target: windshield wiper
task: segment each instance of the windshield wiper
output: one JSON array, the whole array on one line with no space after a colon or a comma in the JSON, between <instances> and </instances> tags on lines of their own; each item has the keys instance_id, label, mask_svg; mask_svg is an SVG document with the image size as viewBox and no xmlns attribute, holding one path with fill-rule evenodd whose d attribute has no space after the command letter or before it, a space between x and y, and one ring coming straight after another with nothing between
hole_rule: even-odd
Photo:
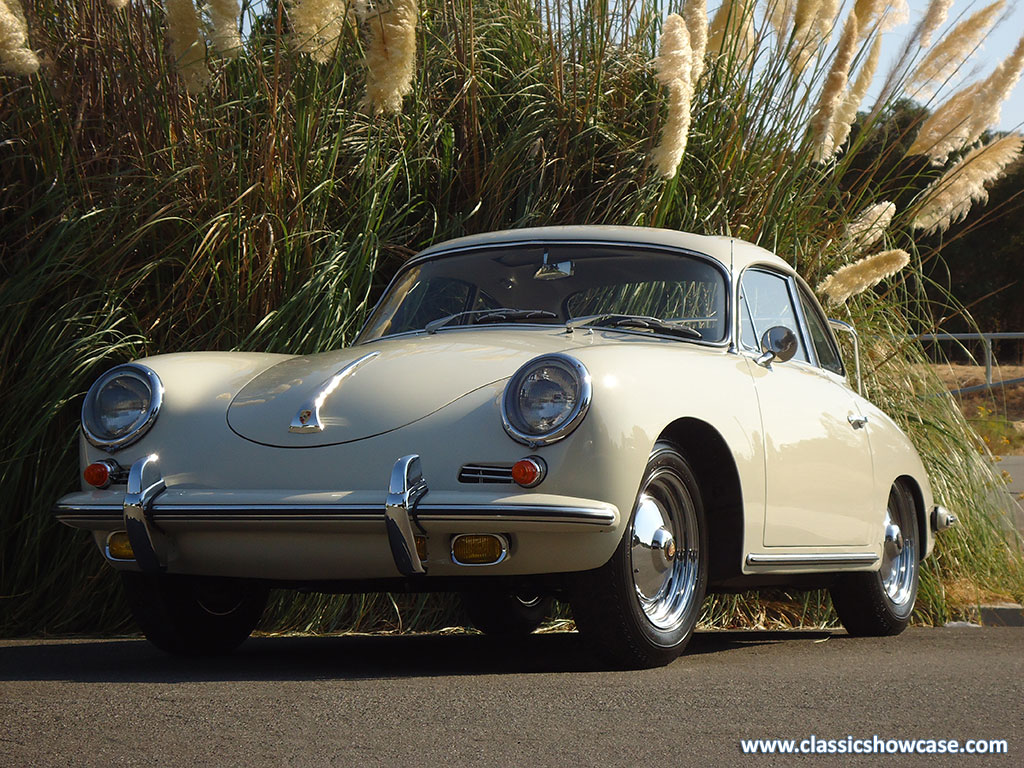
<instances>
[{"instance_id":1,"label":"windshield wiper","mask_svg":"<svg viewBox=\"0 0 1024 768\"><path fill-rule=\"evenodd\" d=\"M620 328L642 328L669 335L698 340L703 338L702 334L695 329L677 322L667 321L648 316L609 313L571 319L566 325L566 330L571 333L576 327L587 325L596 325Z\"/></svg>"},{"instance_id":2,"label":"windshield wiper","mask_svg":"<svg viewBox=\"0 0 1024 768\"><path fill-rule=\"evenodd\" d=\"M481 310L469 310L456 313L426 323L425 329L428 334L434 334L439 329L459 318L479 315L473 324L478 324L494 322L504 322L531 319L552 319L557 317L556 313L545 310L531 309L495 308Z\"/></svg>"}]
</instances>

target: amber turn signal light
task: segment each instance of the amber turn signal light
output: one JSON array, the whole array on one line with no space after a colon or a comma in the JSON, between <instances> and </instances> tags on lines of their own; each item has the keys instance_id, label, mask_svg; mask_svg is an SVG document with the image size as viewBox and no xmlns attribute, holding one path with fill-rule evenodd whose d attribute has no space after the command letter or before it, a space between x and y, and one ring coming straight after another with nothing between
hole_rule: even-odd
<instances>
[{"instance_id":1,"label":"amber turn signal light","mask_svg":"<svg viewBox=\"0 0 1024 768\"><path fill-rule=\"evenodd\" d=\"M522 487L529 488L536 486L544 479L547 471L546 463L540 457L532 456L521 459L512 466L512 480Z\"/></svg>"},{"instance_id":2,"label":"amber turn signal light","mask_svg":"<svg viewBox=\"0 0 1024 768\"><path fill-rule=\"evenodd\" d=\"M452 558L455 563L461 565L487 565L501 562L506 556L508 547L504 537L496 534L463 534L455 537L452 541Z\"/></svg>"},{"instance_id":3,"label":"amber turn signal light","mask_svg":"<svg viewBox=\"0 0 1024 768\"><path fill-rule=\"evenodd\" d=\"M133 549L129 538L127 532L123 531L117 531L110 534L107 540L107 551L110 558L121 560L134 560L135 558Z\"/></svg>"}]
</instances>

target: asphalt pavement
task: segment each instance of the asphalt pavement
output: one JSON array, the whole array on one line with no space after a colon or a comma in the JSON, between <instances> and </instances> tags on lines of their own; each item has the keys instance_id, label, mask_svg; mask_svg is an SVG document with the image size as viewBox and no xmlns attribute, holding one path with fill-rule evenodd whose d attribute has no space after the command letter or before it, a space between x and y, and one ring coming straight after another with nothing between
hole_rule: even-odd
<instances>
[{"instance_id":1,"label":"asphalt pavement","mask_svg":"<svg viewBox=\"0 0 1024 768\"><path fill-rule=\"evenodd\" d=\"M592 665L574 633L538 635L507 645L479 635L254 638L230 657L212 660L169 659L141 640L0 640L0 765L7 766L432 766L704 766L855 765L1021 766L1024 753L1024 628L912 628L899 637L856 639L837 632L698 632L685 656L663 669L609 672ZM980 756L900 755L786 757L742 754L740 738L808 738L823 739L1007 739L1009 754Z\"/></svg>"}]
</instances>

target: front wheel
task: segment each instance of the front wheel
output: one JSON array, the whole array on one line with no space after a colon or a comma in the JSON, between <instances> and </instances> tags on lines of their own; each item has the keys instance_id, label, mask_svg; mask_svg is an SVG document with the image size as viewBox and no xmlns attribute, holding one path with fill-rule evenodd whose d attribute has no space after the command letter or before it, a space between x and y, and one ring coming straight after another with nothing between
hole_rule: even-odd
<instances>
[{"instance_id":1,"label":"front wheel","mask_svg":"<svg viewBox=\"0 0 1024 768\"><path fill-rule=\"evenodd\" d=\"M914 501L904 485L898 481L890 490L885 523L885 539L882 550L882 562L877 572L843 574L830 590L834 606L842 623L851 636L883 636L900 634L908 624L915 604L919 578L919 561L915 535L917 530Z\"/></svg>"},{"instance_id":2,"label":"front wheel","mask_svg":"<svg viewBox=\"0 0 1024 768\"><path fill-rule=\"evenodd\" d=\"M268 589L243 581L234 579L123 572L122 577L128 602L135 620L149 641L165 652L177 655L215 655L230 652L247 639L260 619L268 598Z\"/></svg>"},{"instance_id":3,"label":"front wheel","mask_svg":"<svg viewBox=\"0 0 1024 768\"><path fill-rule=\"evenodd\" d=\"M659 442L650 456L626 531L610 561L599 569L576 576L572 584L571 605L578 628L599 653L616 664L627 667L653 667L669 663L683 651L695 628L707 587L708 551L704 511L699 486L686 458L671 444Z\"/></svg>"}]
</instances>

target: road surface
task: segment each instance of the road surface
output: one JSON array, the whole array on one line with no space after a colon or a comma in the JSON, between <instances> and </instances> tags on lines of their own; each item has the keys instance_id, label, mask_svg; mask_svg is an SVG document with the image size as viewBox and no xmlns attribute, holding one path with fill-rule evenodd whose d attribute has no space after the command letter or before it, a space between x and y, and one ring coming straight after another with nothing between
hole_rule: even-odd
<instances>
[{"instance_id":1,"label":"road surface","mask_svg":"<svg viewBox=\"0 0 1024 768\"><path fill-rule=\"evenodd\" d=\"M183 767L216 766L644 766L908 765L1021 766L1024 752L1024 628L913 628L896 638L856 639L829 632L699 632L686 655L664 669L607 672L590 665L575 634L536 635L508 646L478 635L379 637L251 638L235 655L217 660L171 660L139 640L0 640L0 764L6 766L123 765ZM740 738L807 738L1007 739L1009 754L984 756L778 756L741 754Z\"/></svg>"}]
</instances>

